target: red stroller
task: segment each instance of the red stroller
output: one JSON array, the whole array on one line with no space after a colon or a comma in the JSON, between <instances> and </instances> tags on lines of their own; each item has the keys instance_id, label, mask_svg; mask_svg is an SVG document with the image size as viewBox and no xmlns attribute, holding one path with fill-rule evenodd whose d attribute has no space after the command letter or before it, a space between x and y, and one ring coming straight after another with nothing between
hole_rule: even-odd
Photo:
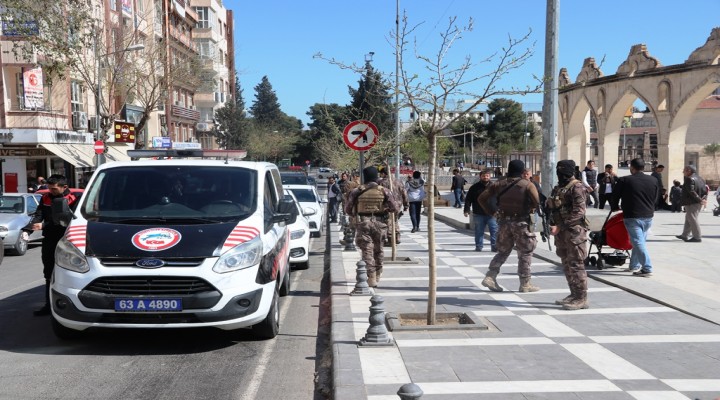
<instances>
[{"instance_id":1,"label":"red stroller","mask_svg":"<svg viewBox=\"0 0 720 400\"><path fill-rule=\"evenodd\" d=\"M623 213L619 212L613 215L611 210L600 231L591 231L589 235L591 244L589 253L592 253L593 244L597 249L597 256L589 256L585 261L585 265L593 266L600 270L604 269L607 266L622 266L629 257L629 251L633 248L623 219ZM611 247L615 250L610 253L602 253L603 246Z\"/></svg>"}]
</instances>

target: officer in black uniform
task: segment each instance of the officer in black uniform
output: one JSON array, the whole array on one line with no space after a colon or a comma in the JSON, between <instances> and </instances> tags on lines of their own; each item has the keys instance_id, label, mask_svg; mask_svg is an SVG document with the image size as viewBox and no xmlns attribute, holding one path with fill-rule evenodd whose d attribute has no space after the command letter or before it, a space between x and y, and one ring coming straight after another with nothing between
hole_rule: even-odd
<instances>
[{"instance_id":1,"label":"officer in black uniform","mask_svg":"<svg viewBox=\"0 0 720 400\"><path fill-rule=\"evenodd\" d=\"M32 216L31 221L22 230L29 232L37 230L43 230L43 235L41 257L43 265L43 273L45 280L45 305L41 308L34 311L34 316L40 316L49 315L51 310L50 308L49 291L51 278L55 264L55 251L58 243L63 236L67 226L67 220L71 216L53 215L53 200L64 198L67 202L69 209L74 210L78 199L69 191L66 178L62 175L56 174L50 176L46 181L48 192L42 196L40 204L35 212Z\"/></svg>"}]
</instances>

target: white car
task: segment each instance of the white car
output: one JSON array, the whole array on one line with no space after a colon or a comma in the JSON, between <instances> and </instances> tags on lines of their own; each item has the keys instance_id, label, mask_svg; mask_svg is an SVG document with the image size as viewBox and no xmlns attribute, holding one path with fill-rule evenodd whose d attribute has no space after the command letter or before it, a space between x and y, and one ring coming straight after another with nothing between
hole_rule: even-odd
<instances>
[{"instance_id":1,"label":"white car","mask_svg":"<svg viewBox=\"0 0 720 400\"><path fill-rule=\"evenodd\" d=\"M314 209L308 207L303 209L297 201L292 191L285 189L285 195L293 197L298 214L296 221L288 226L290 230L290 262L295 268L302 269L307 269L309 266L310 230L308 217L317 213Z\"/></svg>"},{"instance_id":2,"label":"white car","mask_svg":"<svg viewBox=\"0 0 720 400\"><path fill-rule=\"evenodd\" d=\"M25 193L5 193L0 196L0 236L3 240L4 247L8 250L10 254L22 256L27 252L29 242L42 240L42 230L34 231L28 235L23 233L22 229L30 222L31 216L39 206L40 195Z\"/></svg>"},{"instance_id":3,"label":"white car","mask_svg":"<svg viewBox=\"0 0 720 400\"><path fill-rule=\"evenodd\" d=\"M128 155L144 160L103 164L94 173L68 227L55 252L56 262L50 290L53 330L59 338L75 338L79 332L91 328L176 328L211 327L227 330L237 330L251 327L256 338L273 339L279 331L279 297L289 294L289 274L290 226L298 216L294 200L284 194L278 169L271 163L181 158L186 157L213 157L202 150L132 150ZM146 160L153 156L166 158L162 160Z\"/></svg>"},{"instance_id":4,"label":"white car","mask_svg":"<svg viewBox=\"0 0 720 400\"><path fill-rule=\"evenodd\" d=\"M324 219L324 213L322 203L327 202L321 199L315 187L307 185L283 185L284 189L289 189L294 195L303 210L309 208L315 211L313 215L308 215L311 237L320 237L323 229Z\"/></svg>"}]
</instances>

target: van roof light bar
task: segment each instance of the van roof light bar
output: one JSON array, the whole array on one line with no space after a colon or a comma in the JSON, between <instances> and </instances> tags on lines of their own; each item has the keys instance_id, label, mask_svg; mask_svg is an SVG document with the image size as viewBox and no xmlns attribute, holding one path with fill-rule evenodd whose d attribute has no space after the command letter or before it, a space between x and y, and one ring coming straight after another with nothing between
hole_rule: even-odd
<instances>
[{"instance_id":1,"label":"van roof light bar","mask_svg":"<svg viewBox=\"0 0 720 400\"><path fill-rule=\"evenodd\" d=\"M127 153L131 159L136 160L146 158L155 158L159 159L176 158L189 158L191 157L198 158L225 159L226 162L231 159L244 159L247 155L247 150L214 150L192 149L151 149L149 150L128 150Z\"/></svg>"}]
</instances>

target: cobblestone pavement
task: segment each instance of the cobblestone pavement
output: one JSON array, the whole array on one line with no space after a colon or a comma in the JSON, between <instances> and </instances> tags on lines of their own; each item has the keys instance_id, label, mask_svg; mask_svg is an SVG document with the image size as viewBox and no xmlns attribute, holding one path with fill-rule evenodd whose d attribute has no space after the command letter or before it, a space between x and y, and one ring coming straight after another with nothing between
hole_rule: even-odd
<instances>
[{"instance_id":1,"label":"cobblestone pavement","mask_svg":"<svg viewBox=\"0 0 720 400\"><path fill-rule=\"evenodd\" d=\"M515 254L505 263L497 280L506 290L501 293L490 292L480 285L494 252L475 252L472 235L460 210L438 209L436 229L438 292L437 313L465 313L488 326L488 330L396 330L390 333L396 345L387 347L357 347L369 327L369 296L349 296L355 284L357 251L342 251L337 224L331 228L333 366L335 399L398 399L397 390L404 384L415 383L425 392L421 399L710 399L720 399L720 298L717 292L720 264L716 263L720 218L702 215L704 236L699 248L673 238L682 227L683 214L659 213L649 243L656 273L650 278L632 277L620 267L590 272L594 279L589 280L589 310L563 311L553 301L569 294L563 273L555 263L557 259L540 241L533 265L533 283L543 288L537 293L519 293ZM427 308L428 258L426 223L418 233L409 233L409 219L402 217L403 237L397 251L400 258L409 257L413 262L387 263L376 294L383 297L386 313L425 313ZM590 210L591 225L601 224L608 211Z\"/></svg>"}]
</instances>

